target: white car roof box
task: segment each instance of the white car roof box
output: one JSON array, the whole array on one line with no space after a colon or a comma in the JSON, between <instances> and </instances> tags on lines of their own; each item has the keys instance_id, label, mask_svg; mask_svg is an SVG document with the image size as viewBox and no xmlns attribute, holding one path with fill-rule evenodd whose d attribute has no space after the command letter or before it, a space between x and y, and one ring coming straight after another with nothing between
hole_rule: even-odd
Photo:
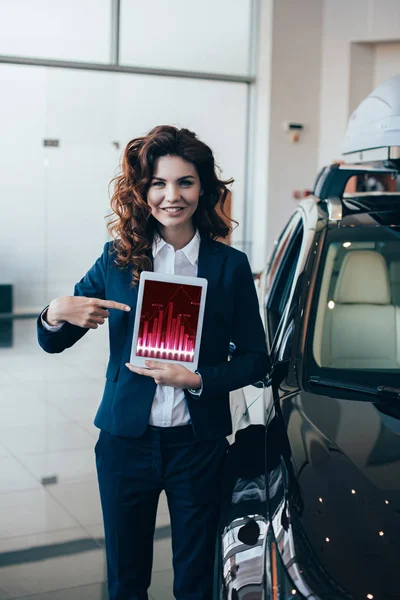
<instances>
[{"instance_id":1,"label":"white car roof box","mask_svg":"<svg viewBox=\"0 0 400 600\"><path fill-rule=\"evenodd\" d=\"M350 117L347 129L341 149L345 162L358 163L388 161L398 166L400 162L400 74L379 85L358 107Z\"/></svg>"}]
</instances>

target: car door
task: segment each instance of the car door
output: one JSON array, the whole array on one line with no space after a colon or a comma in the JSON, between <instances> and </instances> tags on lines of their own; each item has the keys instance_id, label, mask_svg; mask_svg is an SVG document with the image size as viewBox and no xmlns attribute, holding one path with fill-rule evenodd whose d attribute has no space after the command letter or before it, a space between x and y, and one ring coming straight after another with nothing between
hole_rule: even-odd
<instances>
[{"instance_id":1,"label":"car door","mask_svg":"<svg viewBox=\"0 0 400 600\"><path fill-rule=\"evenodd\" d=\"M398 401L392 393L398 386L399 371L397 350L396 315L399 311L394 296L389 293L388 269L400 256L400 238L396 227L380 227L365 215L357 222L352 215L338 227L329 227L311 276L315 289L308 299L310 310L304 324L304 343L297 350L301 360L296 361L302 389L292 394L280 383L277 404L290 447L290 456L280 462L281 471L292 472L284 491L286 499L276 520L275 532L279 541L291 537L295 557L312 592L320 598L365 598L384 599L395 598L398 590L398 565L400 530L399 506L400 436ZM387 398L370 395L380 386L387 391ZM362 258L363 268L354 269L351 265ZM285 560L289 570L294 561L289 554ZM279 523L283 521L290 524L286 532Z\"/></svg>"},{"instance_id":2,"label":"car door","mask_svg":"<svg viewBox=\"0 0 400 600\"><path fill-rule=\"evenodd\" d=\"M218 557L219 573L216 588L220 598L230 598L244 597L250 591L255 600L265 598L266 575L265 570L265 544L269 524L266 494L266 467L265 463L266 449L266 421L268 417L265 411L268 387L265 381L237 390L231 394L231 407L233 427L227 459L222 495ZM285 311L285 299L289 296L291 288L290 281L294 276L297 258L300 251L303 227L301 214L296 212L285 228L277 243L265 278L269 290L275 290L272 304L268 305L269 296L265 296L267 303L261 310L267 315L269 308L273 313L268 323L271 346Z\"/></svg>"}]
</instances>

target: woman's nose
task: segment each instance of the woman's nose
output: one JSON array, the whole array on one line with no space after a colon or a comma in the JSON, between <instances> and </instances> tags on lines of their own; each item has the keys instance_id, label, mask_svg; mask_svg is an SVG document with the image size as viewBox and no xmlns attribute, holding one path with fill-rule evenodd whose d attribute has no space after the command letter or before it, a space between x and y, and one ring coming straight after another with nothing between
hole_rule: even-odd
<instances>
[{"instance_id":1,"label":"woman's nose","mask_svg":"<svg viewBox=\"0 0 400 600\"><path fill-rule=\"evenodd\" d=\"M166 187L166 199L170 201L173 201L179 199L180 195L178 186L174 185L171 185Z\"/></svg>"}]
</instances>

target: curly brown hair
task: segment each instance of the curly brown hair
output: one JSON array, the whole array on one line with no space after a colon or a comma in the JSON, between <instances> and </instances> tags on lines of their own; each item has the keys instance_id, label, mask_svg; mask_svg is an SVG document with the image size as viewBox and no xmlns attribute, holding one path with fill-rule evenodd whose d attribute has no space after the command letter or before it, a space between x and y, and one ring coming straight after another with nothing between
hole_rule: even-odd
<instances>
[{"instance_id":1,"label":"curly brown hair","mask_svg":"<svg viewBox=\"0 0 400 600\"><path fill-rule=\"evenodd\" d=\"M203 193L200 197L198 206L192 218L194 227L198 229L200 234L213 238L226 238L232 231L231 222L238 223L224 213L224 203L229 192L227 185L232 184L234 180L220 180L216 173L217 168L211 148L198 139L195 133L185 128L178 129L172 126L157 126L144 136L133 139L127 145L123 153L121 167L122 172L111 181L110 185L114 184L114 191L111 198L111 207L112 211L107 227L110 234L114 239L112 250L116 254L115 261L120 268L132 268L133 272L132 286L139 281L140 271L151 269L151 252L154 234L157 230L157 221L153 216L147 201L147 193L153 176L156 159L168 155L177 156L194 165L197 171Z\"/></svg>"}]
</instances>

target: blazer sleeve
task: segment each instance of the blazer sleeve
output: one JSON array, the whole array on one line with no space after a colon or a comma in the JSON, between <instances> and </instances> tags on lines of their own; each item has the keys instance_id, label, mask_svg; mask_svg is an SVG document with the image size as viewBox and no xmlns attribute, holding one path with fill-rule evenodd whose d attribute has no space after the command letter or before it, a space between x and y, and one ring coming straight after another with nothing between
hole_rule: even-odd
<instances>
[{"instance_id":1,"label":"blazer sleeve","mask_svg":"<svg viewBox=\"0 0 400 600\"><path fill-rule=\"evenodd\" d=\"M37 321L37 332L39 345L48 353L59 353L73 345L89 331L89 328L84 328L65 322L59 331L48 331L42 325L40 315ZM74 296L83 296L102 299L105 299L106 279L109 256L109 252L110 242L106 242L102 254L82 279L74 286Z\"/></svg>"},{"instance_id":2,"label":"blazer sleeve","mask_svg":"<svg viewBox=\"0 0 400 600\"><path fill-rule=\"evenodd\" d=\"M234 304L232 340L236 347L231 360L215 366L201 366L198 370L202 378L203 386L201 397L224 394L261 380L265 378L270 368L270 364L266 341L266 337L259 310L258 299L249 262L246 255L243 255L243 259L235 271L234 280Z\"/></svg>"}]
</instances>

